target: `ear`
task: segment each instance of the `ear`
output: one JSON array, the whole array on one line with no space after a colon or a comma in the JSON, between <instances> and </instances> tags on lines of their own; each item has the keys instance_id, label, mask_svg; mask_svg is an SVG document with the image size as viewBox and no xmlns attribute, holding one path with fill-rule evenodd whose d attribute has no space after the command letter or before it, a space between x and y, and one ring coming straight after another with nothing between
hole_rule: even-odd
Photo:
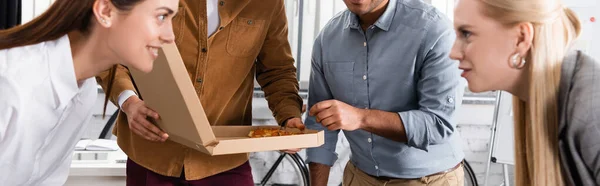
<instances>
[{"instance_id":1,"label":"ear","mask_svg":"<svg viewBox=\"0 0 600 186\"><path fill-rule=\"evenodd\" d=\"M519 23L516 27L516 28L518 32L518 38L516 48L518 54L522 57L526 56L532 45L533 40L534 36L534 31L533 24L529 22L522 22L524 23Z\"/></svg>"},{"instance_id":2,"label":"ear","mask_svg":"<svg viewBox=\"0 0 600 186\"><path fill-rule=\"evenodd\" d=\"M112 12L114 8L114 7L110 1L111 0L96 0L94 3L93 8L93 12L95 16L97 22L100 26L108 28L111 27L112 23Z\"/></svg>"}]
</instances>

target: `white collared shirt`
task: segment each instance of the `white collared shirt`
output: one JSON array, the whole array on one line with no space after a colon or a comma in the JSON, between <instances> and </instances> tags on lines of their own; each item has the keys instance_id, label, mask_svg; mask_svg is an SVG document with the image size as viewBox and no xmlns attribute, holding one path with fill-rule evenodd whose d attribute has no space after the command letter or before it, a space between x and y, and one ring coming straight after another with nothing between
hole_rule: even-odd
<instances>
[{"instance_id":1,"label":"white collared shirt","mask_svg":"<svg viewBox=\"0 0 600 186\"><path fill-rule=\"evenodd\" d=\"M0 185L41 185L63 185L66 181L72 157L72 152L76 143L82 136L91 118L92 110L97 94L97 84L95 78L86 79L79 87L76 80L68 36L64 36L60 39L23 47L0 50Z\"/></svg>"}]
</instances>

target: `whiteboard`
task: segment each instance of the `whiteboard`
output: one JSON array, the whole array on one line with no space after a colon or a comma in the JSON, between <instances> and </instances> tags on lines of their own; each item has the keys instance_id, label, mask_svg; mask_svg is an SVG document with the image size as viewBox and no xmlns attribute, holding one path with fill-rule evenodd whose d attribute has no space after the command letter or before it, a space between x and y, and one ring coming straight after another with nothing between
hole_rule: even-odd
<instances>
[{"instance_id":1,"label":"whiteboard","mask_svg":"<svg viewBox=\"0 0 600 186\"><path fill-rule=\"evenodd\" d=\"M493 161L491 162L506 164L514 165L515 160L514 141L514 134L512 106L512 96L509 92L500 91L500 96L498 101L497 110L497 115L492 129L496 128L496 130L493 136L493 140L491 157Z\"/></svg>"}]
</instances>

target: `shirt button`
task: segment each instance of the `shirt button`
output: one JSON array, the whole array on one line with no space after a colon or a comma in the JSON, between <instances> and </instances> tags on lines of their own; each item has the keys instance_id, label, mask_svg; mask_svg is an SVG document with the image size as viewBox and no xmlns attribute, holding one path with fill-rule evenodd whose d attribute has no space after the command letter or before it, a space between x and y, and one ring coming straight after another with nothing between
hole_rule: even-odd
<instances>
[{"instance_id":1,"label":"shirt button","mask_svg":"<svg viewBox=\"0 0 600 186\"><path fill-rule=\"evenodd\" d=\"M206 51L207 53L207 49L206 48L202 48L201 51L205 53Z\"/></svg>"},{"instance_id":2,"label":"shirt button","mask_svg":"<svg viewBox=\"0 0 600 186\"><path fill-rule=\"evenodd\" d=\"M202 83L203 82L202 78L198 78L196 81L199 83Z\"/></svg>"},{"instance_id":3,"label":"shirt button","mask_svg":"<svg viewBox=\"0 0 600 186\"><path fill-rule=\"evenodd\" d=\"M220 1L219 4L220 6L224 6L225 2L224 1Z\"/></svg>"},{"instance_id":4,"label":"shirt button","mask_svg":"<svg viewBox=\"0 0 600 186\"><path fill-rule=\"evenodd\" d=\"M454 103L454 99L452 98L448 98L448 102L450 103Z\"/></svg>"},{"instance_id":5,"label":"shirt button","mask_svg":"<svg viewBox=\"0 0 600 186\"><path fill-rule=\"evenodd\" d=\"M365 43L364 41L363 46L365 46L366 48L367 44L366 41Z\"/></svg>"},{"instance_id":6,"label":"shirt button","mask_svg":"<svg viewBox=\"0 0 600 186\"><path fill-rule=\"evenodd\" d=\"M372 139L370 138L369 137L367 141L370 143L372 142Z\"/></svg>"},{"instance_id":7,"label":"shirt button","mask_svg":"<svg viewBox=\"0 0 600 186\"><path fill-rule=\"evenodd\" d=\"M380 168L378 166L374 166L376 167L374 168L378 170Z\"/></svg>"},{"instance_id":8,"label":"shirt button","mask_svg":"<svg viewBox=\"0 0 600 186\"><path fill-rule=\"evenodd\" d=\"M365 80L367 79L367 75L363 75L362 79L363 77L363 80Z\"/></svg>"}]
</instances>

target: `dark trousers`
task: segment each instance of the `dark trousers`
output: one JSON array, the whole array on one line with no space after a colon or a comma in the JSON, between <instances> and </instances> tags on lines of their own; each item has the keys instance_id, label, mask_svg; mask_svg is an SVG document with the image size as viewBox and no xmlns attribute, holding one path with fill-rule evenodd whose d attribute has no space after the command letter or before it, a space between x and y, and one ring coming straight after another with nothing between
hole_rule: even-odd
<instances>
[{"instance_id":1,"label":"dark trousers","mask_svg":"<svg viewBox=\"0 0 600 186\"><path fill-rule=\"evenodd\" d=\"M187 181L183 171L181 177L174 177L164 176L156 173L143 167L129 159L128 158L126 169L127 179L126 177L127 186L254 186L254 183L249 162L244 163L240 166L228 171L221 173L199 180L191 180Z\"/></svg>"}]
</instances>

